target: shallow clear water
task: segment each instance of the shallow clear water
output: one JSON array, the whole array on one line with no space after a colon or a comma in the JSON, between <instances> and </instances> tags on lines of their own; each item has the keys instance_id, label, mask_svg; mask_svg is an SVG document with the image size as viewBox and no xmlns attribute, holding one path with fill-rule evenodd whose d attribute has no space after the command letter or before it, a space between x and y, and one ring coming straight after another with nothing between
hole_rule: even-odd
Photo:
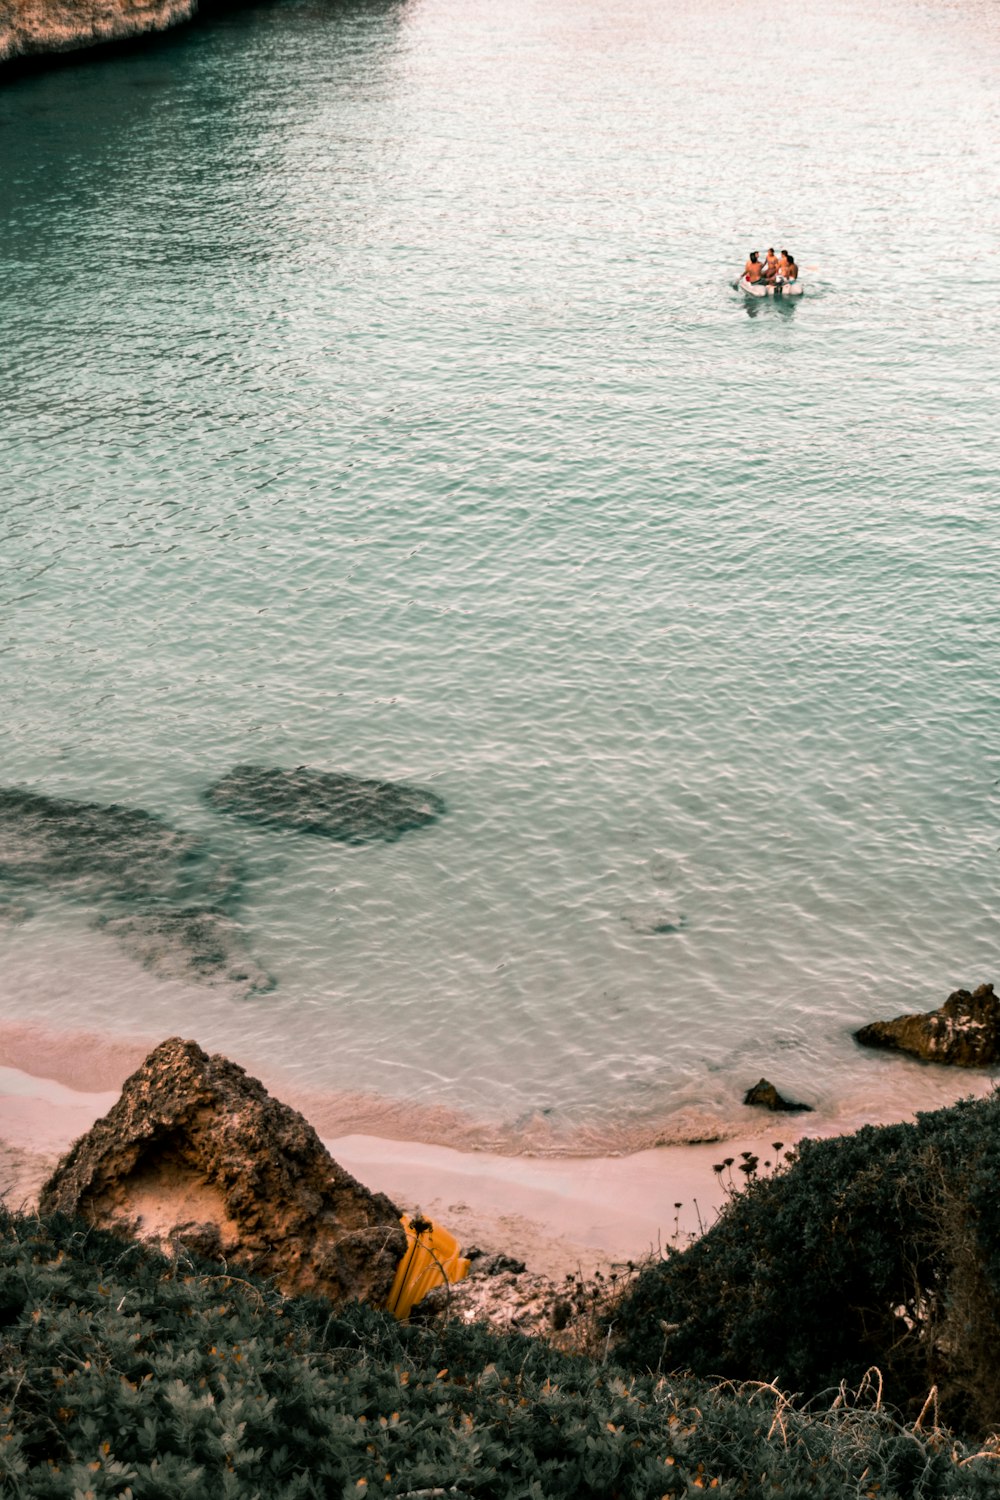
<instances>
[{"instance_id":1,"label":"shallow clear water","mask_svg":"<svg viewBox=\"0 0 1000 1500\"><path fill-rule=\"evenodd\" d=\"M77 907L33 895L31 919L0 932L1 1016L94 1033L189 1034L312 1090L392 1097L391 1129L536 1147L616 1148L739 1124L741 1091L762 1072L844 1123L944 1101L971 1082L856 1050L850 1028L996 975L997 505L999 19L987 4L777 0L767 26L743 0L419 0L388 6L287 1L221 13L140 49L8 81L0 98L2 576L0 647L5 783L146 807L246 860L243 920L279 987L250 1001L145 975ZM442 822L383 847L350 848L222 820L200 800L208 781L245 760L319 766L431 785L450 806ZM748 303L729 287L751 245L792 247L808 289L796 304Z\"/></svg>"}]
</instances>

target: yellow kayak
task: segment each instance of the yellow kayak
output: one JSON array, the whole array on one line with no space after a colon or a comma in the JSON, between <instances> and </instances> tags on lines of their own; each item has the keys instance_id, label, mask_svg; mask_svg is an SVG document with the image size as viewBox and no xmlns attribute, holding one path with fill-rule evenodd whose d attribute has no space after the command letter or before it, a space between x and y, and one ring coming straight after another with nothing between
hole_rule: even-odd
<instances>
[{"instance_id":1,"label":"yellow kayak","mask_svg":"<svg viewBox=\"0 0 1000 1500\"><path fill-rule=\"evenodd\" d=\"M430 1290L446 1281L455 1283L468 1274L470 1261L462 1256L460 1244L450 1232L422 1217L403 1214L400 1219L408 1241L407 1249L399 1263L387 1304L388 1310L401 1320L407 1318L411 1310Z\"/></svg>"}]
</instances>

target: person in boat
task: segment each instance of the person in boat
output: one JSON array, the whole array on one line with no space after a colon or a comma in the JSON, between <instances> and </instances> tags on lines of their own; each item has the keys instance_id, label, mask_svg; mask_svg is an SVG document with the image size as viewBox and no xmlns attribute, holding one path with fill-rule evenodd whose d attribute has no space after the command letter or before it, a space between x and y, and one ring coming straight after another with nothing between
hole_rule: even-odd
<instances>
[{"instance_id":1,"label":"person in boat","mask_svg":"<svg viewBox=\"0 0 1000 1500\"><path fill-rule=\"evenodd\" d=\"M782 254L783 263L782 268L782 275L787 282L793 282L797 279L798 273L798 268L793 255L789 252L783 249Z\"/></svg>"},{"instance_id":2,"label":"person in boat","mask_svg":"<svg viewBox=\"0 0 1000 1500\"><path fill-rule=\"evenodd\" d=\"M749 258L745 267L745 276L747 281L752 284L758 282L761 276L763 269L759 261L758 251L752 250L749 254Z\"/></svg>"},{"instance_id":3,"label":"person in boat","mask_svg":"<svg viewBox=\"0 0 1000 1500\"><path fill-rule=\"evenodd\" d=\"M779 263L773 247L767 250L764 266L764 271L765 279L769 282L774 282L779 272Z\"/></svg>"},{"instance_id":4,"label":"person in boat","mask_svg":"<svg viewBox=\"0 0 1000 1500\"><path fill-rule=\"evenodd\" d=\"M789 255L786 249L782 248L778 262L778 275L783 279L787 279L787 274L789 263Z\"/></svg>"}]
</instances>

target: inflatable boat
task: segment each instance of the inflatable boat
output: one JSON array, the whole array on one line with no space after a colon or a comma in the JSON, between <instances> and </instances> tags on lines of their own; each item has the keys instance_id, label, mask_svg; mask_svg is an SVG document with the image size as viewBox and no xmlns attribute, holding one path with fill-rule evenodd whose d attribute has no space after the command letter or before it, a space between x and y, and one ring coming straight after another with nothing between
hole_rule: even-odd
<instances>
[{"instance_id":1,"label":"inflatable boat","mask_svg":"<svg viewBox=\"0 0 1000 1500\"><path fill-rule=\"evenodd\" d=\"M750 283L745 275L737 283L739 289L748 295L756 297L773 296L794 296L801 295L804 289L801 281L766 283L762 281Z\"/></svg>"}]
</instances>

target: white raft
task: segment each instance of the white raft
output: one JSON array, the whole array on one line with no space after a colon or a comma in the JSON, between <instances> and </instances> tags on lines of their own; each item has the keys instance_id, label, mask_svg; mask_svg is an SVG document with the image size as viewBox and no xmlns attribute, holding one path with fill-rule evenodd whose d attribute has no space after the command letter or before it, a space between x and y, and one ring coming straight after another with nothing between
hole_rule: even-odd
<instances>
[{"instance_id":1,"label":"white raft","mask_svg":"<svg viewBox=\"0 0 1000 1500\"><path fill-rule=\"evenodd\" d=\"M751 296L757 297L772 296L797 296L802 294L804 289L801 281L766 283L759 281L751 284L745 275L738 282L738 289Z\"/></svg>"}]
</instances>

